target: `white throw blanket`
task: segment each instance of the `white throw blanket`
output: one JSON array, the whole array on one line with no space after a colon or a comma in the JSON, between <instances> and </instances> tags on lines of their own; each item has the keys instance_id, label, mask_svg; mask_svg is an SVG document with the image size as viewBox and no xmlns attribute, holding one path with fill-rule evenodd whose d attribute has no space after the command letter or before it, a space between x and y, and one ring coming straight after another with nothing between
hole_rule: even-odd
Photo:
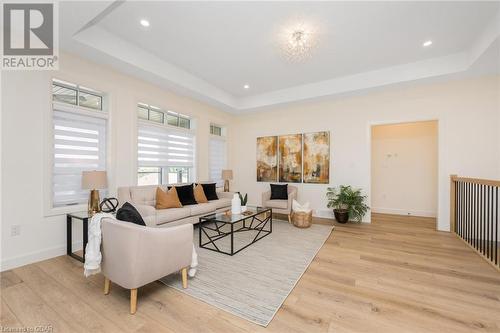
<instances>
[{"instance_id":1,"label":"white throw blanket","mask_svg":"<svg viewBox=\"0 0 500 333\"><path fill-rule=\"evenodd\" d=\"M302 212L309 213L311 210L309 201L304 204L301 204L297 201L294 199L292 203L292 210L295 212Z\"/></svg>"},{"instance_id":2,"label":"white throw blanket","mask_svg":"<svg viewBox=\"0 0 500 333\"><path fill-rule=\"evenodd\" d=\"M101 271L100 266L102 258L100 247L101 247L101 220L106 217L114 219L116 218L113 215L108 213L98 213L91 218L90 223L88 229L88 242L86 246L85 252L84 275L87 277L91 275L99 273Z\"/></svg>"},{"instance_id":3,"label":"white throw blanket","mask_svg":"<svg viewBox=\"0 0 500 333\"><path fill-rule=\"evenodd\" d=\"M91 275L99 273L101 270L100 266L102 258L101 251L101 242L102 238L101 231L101 220L106 217L116 219L114 215L107 213L98 213L91 218L88 230L88 242L86 246L84 269L84 275L87 277ZM196 268L198 265L198 257L193 243L192 261L188 273L189 277L194 277L196 273Z\"/></svg>"}]
</instances>

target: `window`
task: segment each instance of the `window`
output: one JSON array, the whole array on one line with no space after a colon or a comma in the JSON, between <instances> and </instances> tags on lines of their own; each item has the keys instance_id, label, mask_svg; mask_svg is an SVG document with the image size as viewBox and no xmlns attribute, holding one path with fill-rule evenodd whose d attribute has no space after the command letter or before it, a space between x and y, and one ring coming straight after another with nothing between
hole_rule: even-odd
<instances>
[{"instance_id":1,"label":"window","mask_svg":"<svg viewBox=\"0 0 500 333\"><path fill-rule=\"evenodd\" d=\"M141 185L158 185L162 183L162 169L158 167L139 167L138 170L138 184Z\"/></svg>"},{"instance_id":2,"label":"window","mask_svg":"<svg viewBox=\"0 0 500 333\"><path fill-rule=\"evenodd\" d=\"M170 184L181 183L185 183L189 182L189 173L190 168L186 167L138 167L138 185L158 185L164 183Z\"/></svg>"},{"instance_id":3,"label":"window","mask_svg":"<svg viewBox=\"0 0 500 333\"><path fill-rule=\"evenodd\" d=\"M210 138L209 145L209 171L210 181L216 182L216 186L220 187L223 186L224 182L222 179L222 170L226 168L226 141L224 135L223 137L224 130L221 126L211 125L210 127L210 131L213 136Z\"/></svg>"},{"instance_id":4,"label":"window","mask_svg":"<svg viewBox=\"0 0 500 333\"><path fill-rule=\"evenodd\" d=\"M52 85L52 91L53 101L97 110L102 110L102 94L95 90L60 80L54 79Z\"/></svg>"},{"instance_id":5,"label":"window","mask_svg":"<svg viewBox=\"0 0 500 333\"><path fill-rule=\"evenodd\" d=\"M107 115L102 109L103 96L95 90L67 82L54 79L52 83L53 108L52 165L52 208L86 203L88 199L88 190L81 190L81 179L82 171L101 170L106 170L106 137Z\"/></svg>"},{"instance_id":6,"label":"window","mask_svg":"<svg viewBox=\"0 0 500 333\"><path fill-rule=\"evenodd\" d=\"M223 135L223 131L222 127L215 125L211 124L210 127L210 134L214 135L221 136Z\"/></svg>"},{"instance_id":7,"label":"window","mask_svg":"<svg viewBox=\"0 0 500 333\"><path fill-rule=\"evenodd\" d=\"M173 126L178 127L189 129L191 128L191 119L187 116L176 113L172 111L163 111L157 107L142 103L138 103L138 115L139 119L146 120L157 123L161 124L165 124Z\"/></svg>"},{"instance_id":8,"label":"window","mask_svg":"<svg viewBox=\"0 0 500 333\"><path fill-rule=\"evenodd\" d=\"M194 156L195 149L193 132L189 130L172 128L168 126L141 121L138 130L138 185L153 185L162 184L185 183L193 180Z\"/></svg>"}]
</instances>

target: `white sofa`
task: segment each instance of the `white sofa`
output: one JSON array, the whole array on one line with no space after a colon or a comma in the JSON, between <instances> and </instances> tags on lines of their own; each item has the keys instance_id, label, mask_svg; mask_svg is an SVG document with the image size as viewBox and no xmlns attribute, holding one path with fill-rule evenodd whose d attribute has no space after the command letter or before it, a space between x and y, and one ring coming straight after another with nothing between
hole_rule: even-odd
<instances>
[{"instance_id":1,"label":"white sofa","mask_svg":"<svg viewBox=\"0 0 500 333\"><path fill-rule=\"evenodd\" d=\"M126 202L130 203L138 210L147 226L156 227L162 227L179 225L184 224L195 224L199 222L199 217L212 213L226 211L231 205L231 200L234 194L230 192L217 192L219 199L210 201L206 203L185 206L181 208L173 208L156 210L155 206L156 202L156 193L157 185L145 186L118 187L118 199L121 206ZM159 185L163 190L167 190L167 185Z\"/></svg>"}]
</instances>

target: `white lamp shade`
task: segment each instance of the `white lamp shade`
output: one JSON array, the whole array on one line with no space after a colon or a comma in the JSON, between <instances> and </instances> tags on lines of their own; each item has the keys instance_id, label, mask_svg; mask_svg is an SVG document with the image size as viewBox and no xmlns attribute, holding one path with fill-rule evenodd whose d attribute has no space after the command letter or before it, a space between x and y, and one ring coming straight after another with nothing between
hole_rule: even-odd
<instances>
[{"instance_id":1,"label":"white lamp shade","mask_svg":"<svg viewBox=\"0 0 500 333\"><path fill-rule=\"evenodd\" d=\"M107 175L106 171L83 171L82 174L82 189L103 189L107 188L108 184L107 183Z\"/></svg>"}]
</instances>

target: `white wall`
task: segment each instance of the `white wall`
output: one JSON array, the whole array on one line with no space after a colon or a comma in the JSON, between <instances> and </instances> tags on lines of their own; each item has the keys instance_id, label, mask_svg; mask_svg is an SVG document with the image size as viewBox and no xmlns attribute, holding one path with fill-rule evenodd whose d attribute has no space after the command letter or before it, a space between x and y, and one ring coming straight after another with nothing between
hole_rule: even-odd
<instances>
[{"instance_id":1,"label":"white wall","mask_svg":"<svg viewBox=\"0 0 500 333\"><path fill-rule=\"evenodd\" d=\"M260 203L260 193L269 187L268 183L256 183L256 137L260 136L330 130L331 134L331 185L348 184L361 188L370 196L370 130L372 125L427 120L438 120L439 132L438 230L449 230L449 174L487 178L500 178L499 133L499 111L498 97L500 93L498 77L485 77L483 78L421 85L410 87L394 87L365 95L326 101L304 103L291 106L278 107L268 111L247 114L239 118L233 129L238 134L234 143L232 153L235 181L233 188L249 193L249 202ZM328 185L299 184L299 201L310 201L315 211L315 215L325 215L330 213L326 208L325 190ZM364 219L369 222L369 214Z\"/></svg>"},{"instance_id":2,"label":"white wall","mask_svg":"<svg viewBox=\"0 0 500 333\"><path fill-rule=\"evenodd\" d=\"M434 120L433 121L419 122L373 126L371 134L371 204L372 212L407 215L437 217L438 165L438 123Z\"/></svg>"},{"instance_id":3,"label":"white wall","mask_svg":"<svg viewBox=\"0 0 500 333\"><path fill-rule=\"evenodd\" d=\"M181 97L144 82L68 54L61 54L60 71L32 71L2 72L1 104L2 108L1 136L2 162L1 172L2 180L2 240L1 248L2 270L42 259L64 254L66 246L65 229L65 215L48 216L52 213L46 209L44 198L50 195L50 177L51 168L47 151L50 143L51 113L51 81L53 77L87 86L108 93L110 105L108 167L110 195L116 193L116 187L136 184L136 137L137 103L141 101L190 115L196 119L197 127L197 156L196 167L199 180L206 180L208 176L208 142L210 122L229 126L235 117L188 98ZM21 236L11 237L11 225L21 225ZM74 240L81 240L81 228L77 225ZM229 147L231 142L230 132L228 135Z\"/></svg>"},{"instance_id":4,"label":"white wall","mask_svg":"<svg viewBox=\"0 0 500 333\"><path fill-rule=\"evenodd\" d=\"M60 71L5 72L1 73L1 212L2 227L1 248L2 270L65 253L65 215L49 216L44 206L46 196L51 195L47 180L51 170L47 162L51 112L51 78L55 77L94 88L109 94L110 104L109 136L110 140L109 161L110 194L114 193L117 186L135 184L136 177L136 103L142 101L191 115L197 119L197 161L198 179L203 180L208 176L208 139L210 122L228 126L228 166L234 169L235 179L230 188L248 192L251 203L260 203L260 193L268 187L268 183L256 183L256 137L260 136L330 130L332 139L331 150L331 185L350 184L363 188L366 193L370 194L370 129L373 124L435 119L439 121L439 229L448 230L449 174L487 178L500 178L500 145L499 78L493 77L404 88L393 87L377 93L328 101L303 103L235 117L188 98L178 96L155 86L67 54L61 54ZM328 212L324 195L327 185L300 184L299 201L310 201L317 216ZM13 238L10 234L12 225L21 225L21 235ZM76 227L74 240L79 241L80 229Z\"/></svg>"}]
</instances>

